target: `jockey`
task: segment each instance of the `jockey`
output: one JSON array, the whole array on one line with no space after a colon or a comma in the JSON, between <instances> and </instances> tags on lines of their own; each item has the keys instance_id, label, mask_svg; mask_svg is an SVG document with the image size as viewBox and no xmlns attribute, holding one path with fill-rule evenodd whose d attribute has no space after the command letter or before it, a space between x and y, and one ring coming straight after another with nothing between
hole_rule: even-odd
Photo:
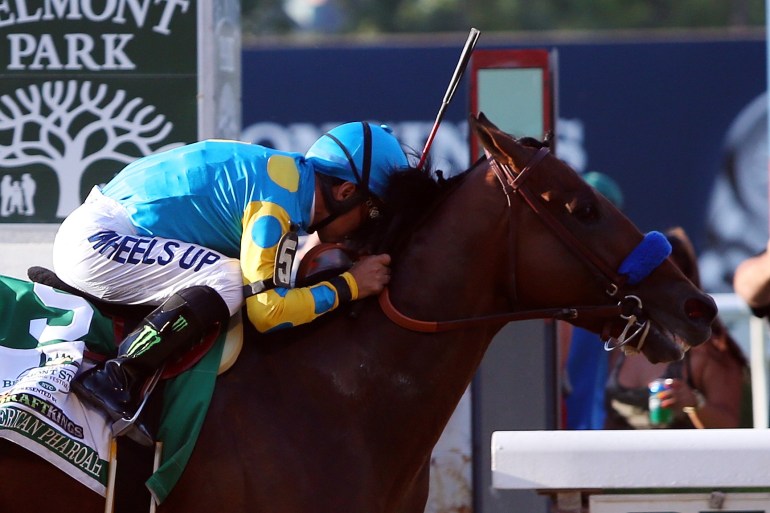
<instances>
[{"instance_id":1,"label":"jockey","mask_svg":"<svg viewBox=\"0 0 770 513\"><path fill-rule=\"evenodd\" d=\"M76 377L72 389L86 402L105 411L113 420L132 419L141 402L141 389L166 360L198 342L206 329L217 323L224 323L244 305L244 283L272 283L267 288L245 300L248 318L260 333L307 323L345 303L379 293L390 279L389 255L364 256L349 271L310 287L289 288L290 265L280 252L287 237L296 239L297 231L316 232L322 242L340 242L378 212L376 207L391 175L409 167L407 157L388 127L355 121L336 127L317 140L304 156L235 141L207 140L144 157L128 165L103 187L94 187L84 203L65 219L56 235L53 251L54 270L64 282L102 300L119 303L160 305L119 345L117 357ZM134 422L126 434L141 444L153 443L143 424Z\"/></svg>"}]
</instances>

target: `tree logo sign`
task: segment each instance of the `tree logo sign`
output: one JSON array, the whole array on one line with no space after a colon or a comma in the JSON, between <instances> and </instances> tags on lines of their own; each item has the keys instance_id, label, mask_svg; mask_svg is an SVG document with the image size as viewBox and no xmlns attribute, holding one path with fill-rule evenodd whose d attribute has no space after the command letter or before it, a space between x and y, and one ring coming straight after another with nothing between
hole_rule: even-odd
<instances>
[{"instance_id":1,"label":"tree logo sign","mask_svg":"<svg viewBox=\"0 0 770 513\"><path fill-rule=\"evenodd\" d=\"M0 0L0 173L0 223L59 222L79 205L94 185L103 184L128 163L136 158L196 140L197 128L196 2L187 0Z\"/></svg>"}]
</instances>

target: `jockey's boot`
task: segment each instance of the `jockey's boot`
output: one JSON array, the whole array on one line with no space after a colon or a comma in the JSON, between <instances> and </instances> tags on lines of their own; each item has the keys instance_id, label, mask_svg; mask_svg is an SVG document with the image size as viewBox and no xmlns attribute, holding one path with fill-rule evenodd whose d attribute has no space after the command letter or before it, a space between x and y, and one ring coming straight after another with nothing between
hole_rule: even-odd
<instances>
[{"instance_id":1,"label":"jockey's boot","mask_svg":"<svg viewBox=\"0 0 770 513\"><path fill-rule=\"evenodd\" d=\"M194 286L176 293L141 321L137 328L122 341L118 349L118 356L77 376L72 383L72 389L82 401L107 413L114 423L113 432L116 436L124 434L139 444L153 446L153 439L145 425L136 420L145 399L167 360L172 357L177 357L200 341L205 332L216 323L226 323L229 317L229 311L223 299L212 288L205 286ZM142 390L151 382L150 390Z\"/></svg>"}]
</instances>

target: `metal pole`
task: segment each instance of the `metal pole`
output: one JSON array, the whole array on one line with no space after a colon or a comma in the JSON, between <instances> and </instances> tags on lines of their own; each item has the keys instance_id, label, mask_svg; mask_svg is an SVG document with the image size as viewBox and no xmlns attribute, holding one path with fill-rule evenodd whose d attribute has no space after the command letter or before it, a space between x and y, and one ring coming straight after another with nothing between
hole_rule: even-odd
<instances>
[{"instance_id":1,"label":"metal pole","mask_svg":"<svg viewBox=\"0 0 770 513\"><path fill-rule=\"evenodd\" d=\"M755 317L750 315L749 321L750 343L750 357L751 379L753 423L754 428L768 428L768 391L767 368L767 356L765 346L765 320L761 318Z\"/></svg>"}]
</instances>

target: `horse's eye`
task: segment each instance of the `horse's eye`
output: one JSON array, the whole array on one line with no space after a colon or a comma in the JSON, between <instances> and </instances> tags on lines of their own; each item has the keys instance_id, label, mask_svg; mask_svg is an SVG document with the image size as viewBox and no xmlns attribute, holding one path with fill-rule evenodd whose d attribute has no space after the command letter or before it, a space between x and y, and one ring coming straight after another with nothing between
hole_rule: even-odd
<instances>
[{"instance_id":1,"label":"horse's eye","mask_svg":"<svg viewBox=\"0 0 770 513\"><path fill-rule=\"evenodd\" d=\"M591 222L599 220L599 210L597 205L593 202L582 202L571 209L572 215L582 222Z\"/></svg>"}]
</instances>

